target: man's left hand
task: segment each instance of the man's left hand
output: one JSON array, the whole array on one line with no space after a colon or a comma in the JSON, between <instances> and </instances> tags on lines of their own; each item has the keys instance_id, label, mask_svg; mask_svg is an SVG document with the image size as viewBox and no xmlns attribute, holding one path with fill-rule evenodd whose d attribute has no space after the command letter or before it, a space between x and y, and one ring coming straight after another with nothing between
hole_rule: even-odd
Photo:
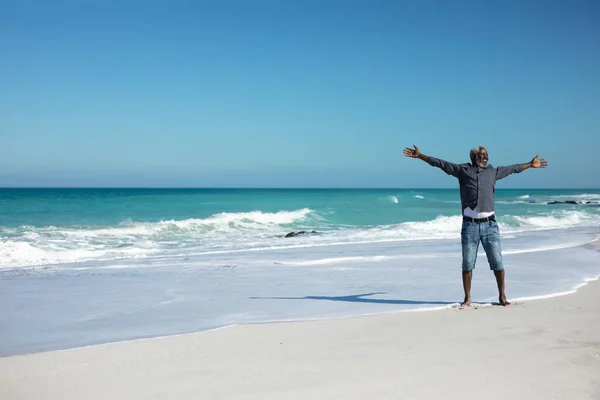
<instances>
[{"instance_id":1,"label":"man's left hand","mask_svg":"<svg viewBox=\"0 0 600 400\"><path fill-rule=\"evenodd\" d=\"M547 161L543 158L539 158L538 159L539 155L537 155L532 159L531 164L531 166L534 168L543 168L547 167Z\"/></svg>"}]
</instances>

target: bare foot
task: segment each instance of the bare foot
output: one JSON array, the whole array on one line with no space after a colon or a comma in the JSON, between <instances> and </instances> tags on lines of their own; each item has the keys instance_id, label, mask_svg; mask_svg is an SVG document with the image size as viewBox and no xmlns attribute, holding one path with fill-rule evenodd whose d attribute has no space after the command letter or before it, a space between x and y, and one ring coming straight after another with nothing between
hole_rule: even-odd
<instances>
[{"instance_id":1,"label":"bare foot","mask_svg":"<svg viewBox=\"0 0 600 400\"><path fill-rule=\"evenodd\" d=\"M465 297L464 301L461 304L461 306L467 307L471 305L471 301L470 297Z\"/></svg>"},{"instance_id":2,"label":"bare foot","mask_svg":"<svg viewBox=\"0 0 600 400\"><path fill-rule=\"evenodd\" d=\"M511 304L511 303L507 301L506 297L503 295L499 297L499 304L503 306L507 306Z\"/></svg>"}]
</instances>

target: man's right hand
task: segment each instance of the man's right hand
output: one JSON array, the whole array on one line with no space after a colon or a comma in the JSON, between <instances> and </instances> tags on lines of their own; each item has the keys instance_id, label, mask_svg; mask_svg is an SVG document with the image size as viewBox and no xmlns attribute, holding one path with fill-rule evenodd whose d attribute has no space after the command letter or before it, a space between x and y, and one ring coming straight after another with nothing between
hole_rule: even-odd
<instances>
[{"instance_id":1,"label":"man's right hand","mask_svg":"<svg viewBox=\"0 0 600 400\"><path fill-rule=\"evenodd\" d=\"M405 148L403 152L405 156L413 158L419 158L419 157L421 154L417 146L415 145L413 145L414 149L409 148Z\"/></svg>"}]
</instances>

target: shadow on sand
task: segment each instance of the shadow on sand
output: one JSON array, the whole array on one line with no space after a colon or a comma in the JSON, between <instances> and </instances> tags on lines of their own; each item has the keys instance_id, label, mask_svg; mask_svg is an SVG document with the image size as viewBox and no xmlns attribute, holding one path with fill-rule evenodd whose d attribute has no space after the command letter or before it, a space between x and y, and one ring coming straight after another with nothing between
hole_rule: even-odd
<instances>
[{"instance_id":1,"label":"shadow on sand","mask_svg":"<svg viewBox=\"0 0 600 400\"><path fill-rule=\"evenodd\" d=\"M374 292L370 293L344 296L314 296L292 297L250 297L250 299L261 299L284 300L323 300L332 301L355 302L367 303L384 304L407 305L451 305L458 304L457 302L435 301L407 300L401 299L395 300L366 298L364 297L381 294L385 294L387 292Z\"/></svg>"}]
</instances>

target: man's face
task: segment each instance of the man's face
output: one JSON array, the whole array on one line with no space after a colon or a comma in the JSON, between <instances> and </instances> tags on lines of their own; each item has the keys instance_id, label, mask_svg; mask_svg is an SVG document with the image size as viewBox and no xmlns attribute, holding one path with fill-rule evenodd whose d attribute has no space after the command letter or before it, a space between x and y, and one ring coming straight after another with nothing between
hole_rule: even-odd
<instances>
[{"instance_id":1,"label":"man's face","mask_svg":"<svg viewBox=\"0 0 600 400\"><path fill-rule=\"evenodd\" d=\"M488 153L486 149L482 147L481 147L479 151L475 156L475 163L480 167L484 168L487 166L488 162Z\"/></svg>"}]
</instances>

